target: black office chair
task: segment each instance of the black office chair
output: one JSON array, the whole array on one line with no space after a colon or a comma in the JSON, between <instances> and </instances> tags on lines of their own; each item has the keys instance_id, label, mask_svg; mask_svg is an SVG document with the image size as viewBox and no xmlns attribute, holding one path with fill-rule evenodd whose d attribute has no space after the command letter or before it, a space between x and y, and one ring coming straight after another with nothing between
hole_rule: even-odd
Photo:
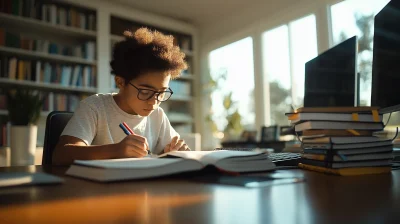
<instances>
[{"instance_id":1,"label":"black office chair","mask_svg":"<svg viewBox=\"0 0 400 224\"><path fill-rule=\"evenodd\" d=\"M52 111L47 117L46 121L45 134L43 153L42 161L42 165L52 165L52 157L53 151L55 148L58 142L59 138L61 134L68 122L71 118L73 114L73 112L61 111Z\"/></svg>"}]
</instances>

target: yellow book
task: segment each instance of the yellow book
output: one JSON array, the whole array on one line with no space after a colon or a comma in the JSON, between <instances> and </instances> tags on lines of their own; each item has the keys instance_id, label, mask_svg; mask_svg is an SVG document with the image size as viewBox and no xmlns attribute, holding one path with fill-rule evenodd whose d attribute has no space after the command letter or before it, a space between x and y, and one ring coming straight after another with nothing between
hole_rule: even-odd
<instances>
[{"instance_id":1,"label":"yellow book","mask_svg":"<svg viewBox=\"0 0 400 224\"><path fill-rule=\"evenodd\" d=\"M318 137L325 136L373 136L374 132L375 131L363 130L356 130L358 131L352 130L343 130L323 129L319 129L317 130L305 130L302 132L302 136Z\"/></svg>"},{"instance_id":2,"label":"yellow book","mask_svg":"<svg viewBox=\"0 0 400 224\"><path fill-rule=\"evenodd\" d=\"M347 113L366 112L372 112L381 109L378 107L360 106L358 107L305 107L299 108L294 111L294 113L306 112L325 113Z\"/></svg>"},{"instance_id":3,"label":"yellow book","mask_svg":"<svg viewBox=\"0 0 400 224\"><path fill-rule=\"evenodd\" d=\"M18 74L17 79L20 80L24 80L24 76L25 68L24 69L25 64L24 61L19 60L18 63Z\"/></svg>"},{"instance_id":4,"label":"yellow book","mask_svg":"<svg viewBox=\"0 0 400 224\"><path fill-rule=\"evenodd\" d=\"M391 172L392 167L365 167L345 168L335 169L323 167L316 166L300 163L299 162L299 167L303 169L320 172L328 174L331 174L345 176L361 175L370 174L376 174L387 173Z\"/></svg>"}]
</instances>

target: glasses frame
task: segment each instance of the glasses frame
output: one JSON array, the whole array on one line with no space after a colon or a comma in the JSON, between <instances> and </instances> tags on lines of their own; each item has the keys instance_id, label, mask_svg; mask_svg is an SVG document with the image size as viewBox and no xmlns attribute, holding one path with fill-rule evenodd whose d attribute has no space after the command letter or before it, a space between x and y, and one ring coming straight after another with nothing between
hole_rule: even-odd
<instances>
[{"instance_id":1,"label":"glasses frame","mask_svg":"<svg viewBox=\"0 0 400 224\"><path fill-rule=\"evenodd\" d=\"M130 82L129 83L129 84L138 90L137 97L138 99L143 101L147 101L152 98L153 98L156 93L157 95L157 101L162 102L164 102L171 98L171 97L173 94L173 93L172 89L168 88L168 90L164 91L156 91L151 89L143 88L139 88L134 85ZM154 93L146 99L143 99L139 98L140 92L144 90L146 91L150 91ZM159 98L160 94L164 94L162 93L171 93L171 94L168 98L164 100L160 100Z\"/></svg>"}]
</instances>

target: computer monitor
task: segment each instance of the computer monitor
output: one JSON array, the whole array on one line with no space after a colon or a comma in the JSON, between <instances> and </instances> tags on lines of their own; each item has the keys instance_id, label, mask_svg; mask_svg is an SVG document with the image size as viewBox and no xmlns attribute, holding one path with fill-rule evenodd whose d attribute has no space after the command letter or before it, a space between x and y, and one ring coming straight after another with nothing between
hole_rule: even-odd
<instances>
[{"instance_id":1,"label":"computer monitor","mask_svg":"<svg viewBox=\"0 0 400 224\"><path fill-rule=\"evenodd\" d=\"M371 106L377 106L381 108L380 113L388 113L400 110L400 1L395 1L391 0L375 17L374 22L373 56L372 79Z\"/></svg>"},{"instance_id":2,"label":"computer monitor","mask_svg":"<svg viewBox=\"0 0 400 224\"><path fill-rule=\"evenodd\" d=\"M305 82L304 107L320 107L357 106L359 101L357 92L358 92L357 58L357 37L355 36L344 41L319 55L305 64Z\"/></svg>"}]
</instances>

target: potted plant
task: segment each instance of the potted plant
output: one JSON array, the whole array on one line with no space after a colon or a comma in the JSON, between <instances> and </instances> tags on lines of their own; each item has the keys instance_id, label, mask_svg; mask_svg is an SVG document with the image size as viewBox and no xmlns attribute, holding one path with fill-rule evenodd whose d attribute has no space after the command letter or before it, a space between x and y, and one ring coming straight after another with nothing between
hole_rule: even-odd
<instances>
[{"instance_id":1,"label":"potted plant","mask_svg":"<svg viewBox=\"0 0 400 224\"><path fill-rule=\"evenodd\" d=\"M7 92L7 107L9 120L11 124L10 137L11 165L34 165L34 157L36 148L37 134L37 123L39 119L42 106L45 99L39 92L31 90L21 89L11 90Z\"/></svg>"}]
</instances>

